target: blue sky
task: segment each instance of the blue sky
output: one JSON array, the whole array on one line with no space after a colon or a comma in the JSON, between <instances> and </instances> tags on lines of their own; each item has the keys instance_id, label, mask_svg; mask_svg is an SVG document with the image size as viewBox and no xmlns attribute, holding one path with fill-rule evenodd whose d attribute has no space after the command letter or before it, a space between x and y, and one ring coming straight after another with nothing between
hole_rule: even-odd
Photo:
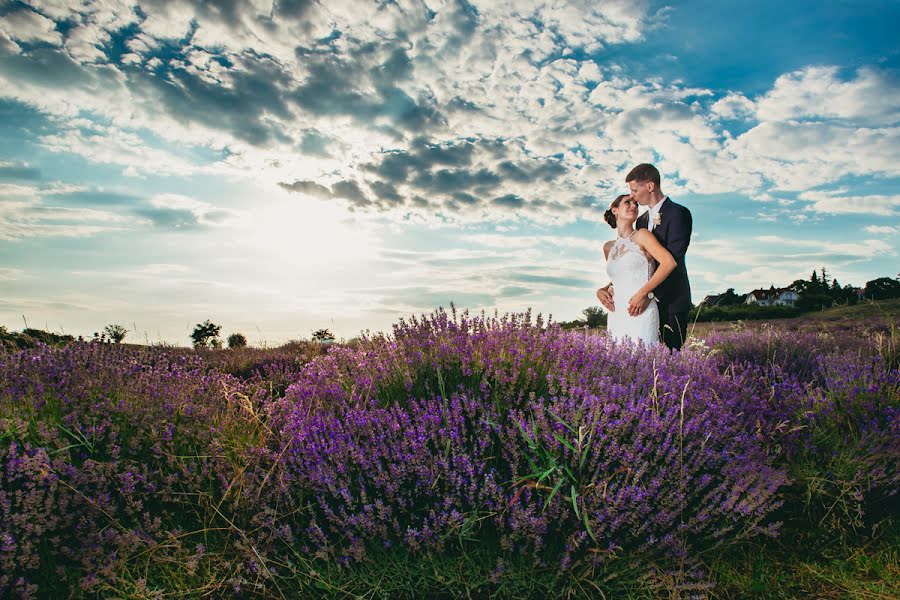
<instances>
[{"instance_id":1,"label":"blue sky","mask_svg":"<svg viewBox=\"0 0 900 600\"><path fill-rule=\"evenodd\" d=\"M366 329L385 330L400 318L454 303L461 309L550 312L557 321L577 318L606 279L601 245L613 236L601 213L625 186L624 175L637 162L655 162L663 173L663 190L693 212L694 232L687 259L695 303L708 293L784 285L823 266L844 285L897 274L900 237L900 47L892 28L900 19L897 1L828 2L460 2L267 1L105 0L89 3L45 0L4 3L0 13L0 323L13 330L28 325L87 337L111 322L129 327L129 341L186 344L194 324L210 319L258 344L276 344L326 326L345 338Z\"/></svg>"}]
</instances>

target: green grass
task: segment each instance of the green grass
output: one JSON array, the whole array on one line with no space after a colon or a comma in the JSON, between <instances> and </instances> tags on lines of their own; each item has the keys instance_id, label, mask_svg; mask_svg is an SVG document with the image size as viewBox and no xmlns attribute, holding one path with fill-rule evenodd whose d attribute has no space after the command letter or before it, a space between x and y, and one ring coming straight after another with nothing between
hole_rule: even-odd
<instances>
[{"instance_id":1,"label":"green grass","mask_svg":"<svg viewBox=\"0 0 900 600\"><path fill-rule=\"evenodd\" d=\"M900 316L900 299L889 299L891 300L863 301L853 305L837 306L821 311L816 311L804 314L804 318L829 320L842 319L856 319L872 317L885 317L895 319Z\"/></svg>"},{"instance_id":2,"label":"green grass","mask_svg":"<svg viewBox=\"0 0 900 600\"><path fill-rule=\"evenodd\" d=\"M803 534L777 539L736 552L719 555L710 564L712 575L718 584L714 594L717 598L730 599L756 598L765 599L820 598L900 599L900 521L895 517L885 520L869 534L850 541L811 530Z\"/></svg>"}]
</instances>

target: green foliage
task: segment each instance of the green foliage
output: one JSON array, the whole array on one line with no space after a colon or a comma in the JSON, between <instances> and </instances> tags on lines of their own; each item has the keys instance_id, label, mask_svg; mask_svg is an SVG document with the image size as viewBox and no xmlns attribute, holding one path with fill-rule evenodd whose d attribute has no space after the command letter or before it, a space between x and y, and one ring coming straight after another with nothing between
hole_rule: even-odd
<instances>
[{"instance_id":1,"label":"green foliage","mask_svg":"<svg viewBox=\"0 0 900 600\"><path fill-rule=\"evenodd\" d=\"M312 335L312 340L315 341L327 343L336 341L334 336L328 328L324 328L315 331Z\"/></svg>"},{"instance_id":2,"label":"green foliage","mask_svg":"<svg viewBox=\"0 0 900 600\"><path fill-rule=\"evenodd\" d=\"M544 511L557 493L566 503L570 503L577 518L581 519L588 535L596 541L594 534L590 526L588 511L584 508L579 509L588 487L593 485L592 475L586 472L585 466L589 459L596 424L586 424L568 423L550 411L549 415L567 430L568 434L553 434L555 439L577 457L577 467L571 468L560 450L555 450L542 443L533 421L531 433L527 431L520 423L516 422L528 449L528 461L531 472L519 478L520 489L531 487L537 490L549 491L544 507Z\"/></svg>"},{"instance_id":3,"label":"green foliage","mask_svg":"<svg viewBox=\"0 0 900 600\"><path fill-rule=\"evenodd\" d=\"M218 338L222 327L213 323L207 319L204 323L196 325L190 336L195 348L206 347L217 348L221 347L221 342Z\"/></svg>"},{"instance_id":4,"label":"green foliage","mask_svg":"<svg viewBox=\"0 0 900 600\"><path fill-rule=\"evenodd\" d=\"M592 306L582 310L582 314L584 315L585 319L577 319L570 321L566 321L558 323L561 329L568 330L585 327L596 328L606 327L607 321L607 315L600 307Z\"/></svg>"},{"instance_id":5,"label":"green foliage","mask_svg":"<svg viewBox=\"0 0 900 600\"><path fill-rule=\"evenodd\" d=\"M739 305L743 304L745 296L736 294L734 288L728 288L726 292L719 297L716 303L718 307Z\"/></svg>"},{"instance_id":6,"label":"green foliage","mask_svg":"<svg viewBox=\"0 0 900 600\"><path fill-rule=\"evenodd\" d=\"M117 344L122 342L126 336L128 331L124 326L117 324L109 324L104 328L104 332L110 340Z\"/></svg>"},{"instance_id":7,"label":"green foliage","mask_svg":"<svg viewBox=\"0 0 900 600\"><path fill-rule=\"evenodd\" d=\"M18 349L31 348L40 343L51 345L63 345L75 341L74 337L70 335L63 335L32 328L26 328L19 332L11 332L7 330L5 326L0 326L0 348Z\"/></svg>"},{"instance_id":8,"label":"green foliage","mask_svg":"<svg viewBox=\"0 0 900 600\"><path fill-rule=\"evenodd\" d=\"M872 300L880 300L900 298L900 280L882 277L867 282L864 291L865 298Z\"/></svg>"},{"instance_id":9,"label":"green foliage","mask_svg":"<svg viewBox=\"0 0 900 600\"><path fill-rule=\"evenodd\" d=\"M799 297L795 306L801 311L821 310L829 307L835 304L835 299L831 292L829 287L823 286L814 271L810 281L800 280L796 280L789 286L792 290L796 291Z\"/></svg>"},{"instance_id":10,"label":"green foliage","mask_svg":"<svg viewBox=\"0 0 900 600\"><path fill-rule=\"evenodd\" d=\"M704 307L697 307L691 310L688 317L690 322L708 322L725 321L778 319L796 317L801 314L801 310L795 307L783 306L762 306L751 304L739 304L735 305Z\"/></svg>"},{"instance_id":11,"label":"green foliage","mask_svg":"<svg viewBox=\"0 0 900 600\"><path fill-rule=\"evenodd\" d=\"M532 557L515 554L501 558L504 554L495 542L483 541L440 553L424 552L417 555L394 549L372 549L364 561L340 564L336 561L317 560L291 546L285 548L286 561L291 567L292 577L284 583L284 591L291 590L291 597L333 599L360 598L510 598L655 598L637 584L641 574L632 562L611 558L596 566L572 571L564 575L552 564L535 564ZM602 589L596 584L602 582Z\"/></svg>"},{"instance_id":12,"label":"green foliage","mask_svg":"<svg viewBox=\"0 0 900 600\"><path fill-rule=\"evenodd\" d=\"M582 312L585 318L585 323L588 327L595 328L607 325L607 315L599 306L592 306L584 309Z\"/></svg>"},{"instance_id":13,"label":"green foliage","mask_svg":"<svg viewBox=\"0 0 900 600\"><path fill-rule=\"evenodd\" d=\"M760 547L725 551L713 557L709 564L712 577L718 582L715 597L731 599L755 598L764 599L801 598L862 598L883 599L900 597L900 518L886 518L881 526L863 539L838 542L831 536L814 529L793 533L782 538L768 541Z\"/></svg>"},{"instance_id":14,"label":"green foliage","mask_svg":"<svg viewBox=\"0 0 900 600\"><path fill-rule=\"evenodd\" d=\"M227 347L231 349L239 348L243 348L247 346L247 339L243 334L239 333L233 333L227 337Z\"/></svg>"}]
</instances>

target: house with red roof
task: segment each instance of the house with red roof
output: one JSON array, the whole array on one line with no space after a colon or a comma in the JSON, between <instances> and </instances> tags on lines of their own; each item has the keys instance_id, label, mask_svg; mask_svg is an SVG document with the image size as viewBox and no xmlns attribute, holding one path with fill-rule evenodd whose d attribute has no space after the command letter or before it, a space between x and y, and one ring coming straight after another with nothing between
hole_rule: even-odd
<instances>
[{"instance_id":1,"label":"house with red roof","mask_svg":"<svg viewBox=\"0 0 900 600\"><path fill-rule=\"evenodd\" d=\"M761 306L794 306L799 298L798 292L788 288L775 288L773 284L768 290L764 289L760 289L754 290L747 295L744 302L746 304L753 304Z\"/></svg>"}]
</instances>

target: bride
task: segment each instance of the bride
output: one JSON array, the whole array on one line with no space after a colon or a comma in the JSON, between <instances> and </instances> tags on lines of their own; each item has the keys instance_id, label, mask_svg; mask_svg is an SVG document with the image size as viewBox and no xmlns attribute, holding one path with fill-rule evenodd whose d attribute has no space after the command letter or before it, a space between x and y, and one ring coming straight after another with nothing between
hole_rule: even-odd
<instances>
[{"instance_id":1,"label":"bride","mask_svg":"<svg viewBox=\"0 0 900 600\"><path fill-rule=\"evenodd\" d=\"M630 339L647 344L659 343L659 318L656 298L653 292L675 268L677 262L648 229L635 229L638 212L637 202L629 195L624 194L617 197L603 215L607 223L617 231L617 238L604 244L604 253L607 260L607 272L611 281L605 289L613 288L612 296L614 310L609 310L607 330L616 340ZM644 310L639 310L646 297L651 301Z\"/></svg>"}]
</instances>

